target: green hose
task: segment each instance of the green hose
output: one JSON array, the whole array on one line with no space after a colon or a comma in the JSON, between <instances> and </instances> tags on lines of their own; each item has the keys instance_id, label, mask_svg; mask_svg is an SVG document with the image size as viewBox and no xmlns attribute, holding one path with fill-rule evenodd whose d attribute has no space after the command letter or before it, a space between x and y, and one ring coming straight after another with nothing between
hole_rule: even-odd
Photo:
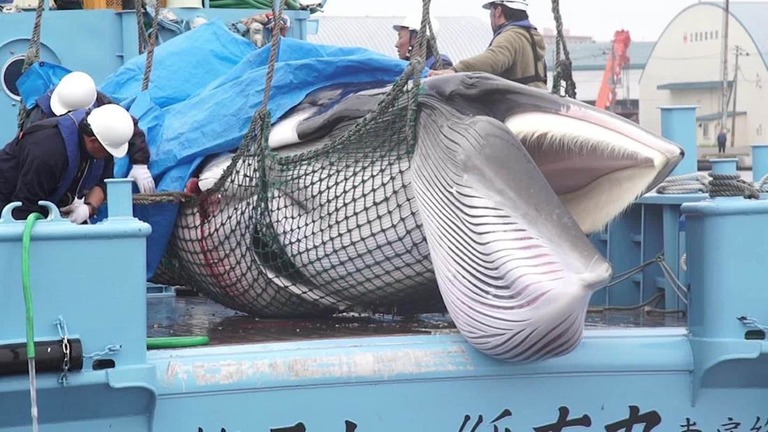
<instances>
[{"instance_id":1,"label":"green hose","mask_svg":"<svg viewBox=\"0 0 768 432\"><path fill-rule=\"evenodd\" d=\"M32 213L27 217L22 240L22 282L26 314L26 342L27 354L29 359L34 359L36 354L34 340L34 316L33 301L30 280L30 258L31 232L37 220L43 219L42 215L38 213ZM176 348L205 345L209 343L209 338L206 336L193 336L189 337L170 337L148 338L147 343L147 349Z\"/></svg>"},{"instance_id":2,"label":"green hose","mask_svg":"<svg viewBox=\"0 0 768 432\"><path fill-rule=\"evenodd\" d=\"M42 215L38 213L32 213L27 217L22 240L22 281L26 314L26 344L28 359L35 359L34 315L32 294L30 284L30 274L29 261L31 237L31 231L37 220L43 219Z\"/></svg>"},{"instance_id":3,"label":"green hose","mask_svg":"<svg viewBox=\"0 0 768 432\"><path fill-rule=\"evenodd\" d=\"M192 336L188 337L163 337L147 338L147 349L155 349L178 348L205 345L209 344L209 338L206 336Z\"/></svg>"}]
</instances>

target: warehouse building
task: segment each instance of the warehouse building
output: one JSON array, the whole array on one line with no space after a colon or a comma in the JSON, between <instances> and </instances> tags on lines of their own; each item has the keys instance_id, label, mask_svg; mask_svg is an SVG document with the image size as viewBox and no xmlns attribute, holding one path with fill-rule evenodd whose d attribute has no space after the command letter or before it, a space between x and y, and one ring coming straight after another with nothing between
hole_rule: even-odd
<instances>
[{"instance_id":1,"label":"warehouse building","mask_svg":"<svg viewBox=\"0 0 768 432\"><path fill-rule=\"evenodd\" d=\"M698 145L715 145L717 135L722 125L723 75L723 28L724 6L720 3L701 2L684 9L670 22L655 45L640 79L640 124L653 132L660 133L660 119L657 107L671 105L697 105ZM768 73L766 58L768 54L768 27L764 24L768 13L768 2L730 2L727 60L728 77L725 83L729 102L725 126L729 131L729 145L746 146L765 141L765 124L768 113L767 94L761 79Z\"/></svg>"}]
</instances>

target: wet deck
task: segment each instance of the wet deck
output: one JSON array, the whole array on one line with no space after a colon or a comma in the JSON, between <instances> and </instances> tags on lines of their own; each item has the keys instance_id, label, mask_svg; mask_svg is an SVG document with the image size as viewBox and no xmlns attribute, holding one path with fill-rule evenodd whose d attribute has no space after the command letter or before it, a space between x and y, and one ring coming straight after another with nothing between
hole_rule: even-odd
<instances>
[{"instance_id":1,"label":"wet deck","mask_svg":"<svg viewBox=\"0 0 768 432\"><path fill-rule=\"evenodd\" d=\"M449 317L442 314L421 315L409 320L389 315L363 316L343 316L320 320L269 320L253 318L224 307L200 296L177 296L169 297L148 298L148 337L208 335L211 345L224 345L371 336L386 336L416 334L434 334L457 333ZM687 318L681 314L637 309L625 311L591 312L587 318L587 328L626 327L679 327L687 325Z\"/></svg>"}]
</instances>

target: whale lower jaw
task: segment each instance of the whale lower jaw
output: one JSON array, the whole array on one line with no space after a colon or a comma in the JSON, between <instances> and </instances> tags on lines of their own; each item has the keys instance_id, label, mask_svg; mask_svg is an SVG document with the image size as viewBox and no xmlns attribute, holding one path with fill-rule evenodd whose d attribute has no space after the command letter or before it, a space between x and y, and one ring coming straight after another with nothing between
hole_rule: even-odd
<instances>
[{"instance_id":1,"label":"whale lower jaw","mask_svg":"<svg viewBox=\"0 0 768 432\"><path fill-rule=\"evenodd\" d=\"M591 294L609 281L612 275L611 267L588 240L520 142L503 123L486 116L466 117L452 109L423 99L418 144L411 166L414 192L440 291L453 321L461 333L472 346L491 357L511 362L527 362L564 355L577 347L582 337L585 317Z\"/></svg>"}]
</instances>

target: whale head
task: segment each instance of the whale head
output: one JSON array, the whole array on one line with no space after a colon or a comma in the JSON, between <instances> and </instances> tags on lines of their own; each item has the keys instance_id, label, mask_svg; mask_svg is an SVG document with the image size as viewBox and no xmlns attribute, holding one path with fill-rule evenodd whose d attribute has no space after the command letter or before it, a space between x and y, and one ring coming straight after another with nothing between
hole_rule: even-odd
<instances>
[{"instance_id":1,"label":"whale head","mask_svg":"<svg viewBox=\"0 0 768 432\"><path fill-rule=\"evenodd\" d=\"M503 122L521 142L553 189L586 233L597 232L623 211L637 198L658 186L680 162L684 155L683 149L666 139L650 132L623 117L576 100L555 95L548 91L526 86L485 73L464 73L425 79L424 86L427 94L434 95L461 113L470 116L485 115Z\"/></svg>"}]
</instances>

